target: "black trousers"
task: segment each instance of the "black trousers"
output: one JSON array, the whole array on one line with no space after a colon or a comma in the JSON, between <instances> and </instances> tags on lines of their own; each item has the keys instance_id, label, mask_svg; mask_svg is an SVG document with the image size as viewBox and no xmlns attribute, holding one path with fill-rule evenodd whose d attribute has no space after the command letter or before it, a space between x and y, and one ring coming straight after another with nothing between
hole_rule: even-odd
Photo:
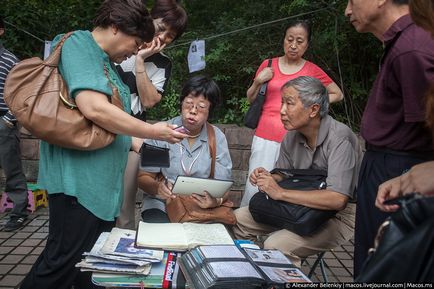
<instances>
[{"instance_id":1,"label":"black trousers","mask_svg":"<svg viewBox=\"0 0 434 289\"><path fill-rule=\"evenodd\" d=\"M168 217L167 213L164 212L159 209L155 208L153 209L148 209L144 211L141 213L142 219L144 222L153 223L170 223L169 217Z\"/></svg>"},{"instance_id":2,"label":"black trousers","mask_svg":"<svg viewBox=\"0 0 434 289\"><path fill-rule=\"evenodd\" d=\"M408 154L397 154L390 151L384 151L368 148L363 158L358 179L355 233L354 264L354 277L357 277L368 255L369 248L373 247L375 237L379 227L390 214L381 211L375 207L375 202L379 185L388 180L403 174L413 166L419 163L432 159L430 154L415 156Z\"/></svg>"},{"instance_id":3,"label":"black trousers","mask_svg":"<svg viewBox=\"0 0 434 289\"><path fill-rule=\"evenodd\" d=\"M13 201L14 206L10 214L11 217L27 217L28 214L27 209L28 201L26 177L23 172L21 159L20 142L19 132L16 126L11 128L6 125L4 121L0 119L0 165L3 169L6 179L5 193L7 191L8 197Z\"/></svg>"},{"instance_id":4,"label":"black trousers","mask_svg":"<svg viewBox=\"0 0 434 289\"><path fill-rule=\"evenodd\" d=\"M68 196L62 193L49 195L49 232L46 247L36 261L31 270L25 278L20 288L23 289L70 289L73 285L75 289L104 288L91 284L91 272L82 272L74 266L82 259L83 252L90 251L99 236L101 232L108 231L115 225L114 221L104 221L98 218L77 202L75 197Z\"/></svg>"}]
</instances>

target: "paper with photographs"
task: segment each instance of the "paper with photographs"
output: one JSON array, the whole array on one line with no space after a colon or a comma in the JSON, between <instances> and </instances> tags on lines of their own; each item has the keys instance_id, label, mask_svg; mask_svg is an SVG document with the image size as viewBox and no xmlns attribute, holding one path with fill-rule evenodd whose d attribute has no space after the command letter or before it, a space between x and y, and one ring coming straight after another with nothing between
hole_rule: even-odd
<instances>
[{"instance_id":1,"label":"paper with photographs","mask_svg":"<svg viewBox=\"0 0 434 289\"><path fill-rule=\"evenodd\" d=\"M287 264L291 264L291 262L285 257L283 253L278 250L253 249L249 248L244 248L244 249L251 259L256 263L260 263Z\"/></svg>"},{"instance_id":2,"label":"paper with photographs","mask_svg":"<svg viewBox=\"0 0 434 289\"><path fill-rule=\"evenodd\" d=\"M283 268L277 267L259 266L260 268L272 281L280 283L290 283L307 282L311 282L299 269L295 268Z\"/></svg>"},{"instance_id":3,"label":"paper with photographs","mask_svg":"<svg viewBox=\"0 0 434 289\"><path fill-rule=\"evenodd\" d=\"M121 262L129 264L134 264L140 266L148 265L151 261L143 260L138 260L126 257L107 254L102 253L101 250L103 246L108 238L111 232L103 232L98 239L90 252L86 252L82 255L86 256L86 262L99 262L106 263ZM87 259L89 258L95 258L93 259Z\"/></svg>"},{"instance_id":4,"label":"paper with photographs","mask_svg":"<svg viewBox=\"0 0 434 289\"><path fill-rule=\"evenodd\" d=\"M128 257L133 259L137 259L146 260L152 262L159 262L163 259L164 251L162 250L156 250L137 248L135 246L135 237L136 233L134 230L130 230L117 228L113 228L102 248L101 251L103 254L107 254Z\"/></svg>"}]
</instances>

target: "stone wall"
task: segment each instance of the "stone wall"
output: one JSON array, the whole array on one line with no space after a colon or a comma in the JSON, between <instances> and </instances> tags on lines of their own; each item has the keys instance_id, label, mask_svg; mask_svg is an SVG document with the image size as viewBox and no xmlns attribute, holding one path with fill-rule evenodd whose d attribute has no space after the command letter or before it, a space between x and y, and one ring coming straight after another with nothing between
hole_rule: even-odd
<instances>
[{"instance_id":1,"label":"stone wall","mask_svg":"<svg viewBox=\"0 0 434 289\"><path fill-rule=\"evenodd\" d=\"M233 164L233 170L232 168L234 184L231 190L244 190L245 183L247 178L248 168L250 153L251 144L254 132L254 131L248 128L244 127L240 127L236 125L217 125L225 134L227 139L230 152Z\"/></svg>"},{"instance_id":2,"label":"stone wall","mask_svg":"<svg viewBox=\"0 0 434 289\"><path fill-rule=\"evenodd\" d=\"M233 163L233 174L234 184L232 188L234 190L243 190L247 176L249 156L250 156L250 148L253 135L253 130L247 128L234 125L217 125L226 135ZM36 181L38 172L39 148L39 140L30 135L25 130L21 135L21 147L24 172L29 182L30 181ZM0 188L3 189L5 180L3 170L0 168Z\"/></svg>"}]
</instances>

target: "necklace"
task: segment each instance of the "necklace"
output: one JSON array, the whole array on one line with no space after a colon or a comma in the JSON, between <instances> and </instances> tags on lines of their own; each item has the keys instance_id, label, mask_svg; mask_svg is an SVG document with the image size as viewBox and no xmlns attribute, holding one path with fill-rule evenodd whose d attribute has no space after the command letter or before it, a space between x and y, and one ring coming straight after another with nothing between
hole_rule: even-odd
<instances>
[{"instance_id":1,"label":"necklace","mask_svg":"<svg viewBox=\"0 0 434 289\"><path fill-rule=\"evenodd\" d=\"M197 138L200 134L200 133L196 135L190 135L189 138Z\"/></svg>"},{"instance_id":2,"label":"necklace","mask_svg":"<svg viewBox=\"0 0 434 289\"><path fill-rule=\"evenodd\" d=\"M180 148L180 161L181 167L186 176L190 176L191 175L191 171L194 164L198 159L201 154L204 147L203 145L202 145L200 150L196 157L193 160L188 168L187 169L183 161L184 151L184 150L183 146L178 144Z\"/></svg>"}]
</instances>

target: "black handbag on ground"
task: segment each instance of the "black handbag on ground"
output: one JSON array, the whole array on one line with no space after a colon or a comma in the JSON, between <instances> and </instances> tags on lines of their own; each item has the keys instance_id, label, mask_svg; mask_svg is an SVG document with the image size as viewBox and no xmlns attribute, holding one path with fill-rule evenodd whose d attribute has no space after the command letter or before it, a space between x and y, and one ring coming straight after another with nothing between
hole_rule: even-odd
<instances>
[{"instance_id":1,"label":"black handbag on ground","mask_svg":"<svg viewBox=\"0 0 434 289\"><path fill-rule=\"evenodd\" d=\"M282 201L278 201L268 198L264 192L259 192L254 195L250 201L249 206L250 213L256 222L270 225L279 229L286 229L302 236L313 234L319 227L335 215L338 211L330 210L323 210L311 208L301 205L294 204ZM311 190L326 189L326 184L327 172L323 170L305 169L294 169L290 170L282 169L275 169L270 173L278 173L286 177L286 178L277 184L283 188L307 191Z\"/></svg>"},{"instance_id":2,"label":"black handbag on ground","mask_svg":"<svg viewBox=\"0 0 434 289\"><path fill-rule=\"evenodd\" d=\"M256 96L255 100L251 103L249 108L244 118L244 125L249 128L254 129L257 127L262 111L263 104L265 100L265 96L268 82L264 82L261 86L257 96ZM271 67L272 59L269 59L267 67Z\"/></svg>"},{"instance_id":3,"label":"black handbag on ground","mask_svg":"<svg viewBox=\"0 0 434 289\"><path fill-rule=\"evenodd\" d=\"M370 253L359 275L355 281L360 282L402 282L423 283L434 282L434 196L411 195L395 201L400 205L400 209L394 213L380 226L375 242L374 248L370 249Z\"/></svg>"},{"instance_id":4,"label":"black handbag on ground","mask_svg":"<svg viewBox=\"0 0 434 289\"><path fill-rule=\"evenodd\" d=\"M156 146L145 143L143 143L143 144L140 151L141 157L141 166L144 167L170 167L170 161L169 148L161 147Z\"/></svg>"}]
</instances>

